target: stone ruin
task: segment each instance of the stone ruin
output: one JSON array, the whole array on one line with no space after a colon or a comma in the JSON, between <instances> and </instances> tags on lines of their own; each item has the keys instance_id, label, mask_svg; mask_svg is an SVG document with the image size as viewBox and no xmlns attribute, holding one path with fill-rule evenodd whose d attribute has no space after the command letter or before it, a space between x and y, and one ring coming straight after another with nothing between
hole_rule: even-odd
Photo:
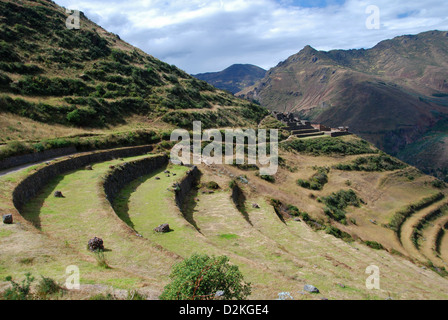
<instances>
[{"instance_id":1,"label":"stone ruin","mask_svg":"<svg viewBox=\"0 0 448 320\"><path fill-rule=\"evenodd\" d=\"M328 135L334 137L351 134L348 127L340 127L336 129L331 128L321 124L313 124L309 121L300 119L292 113L285 113L273 111L272 115L275 119L281 122L285 125L285 129L291 132L292 135L301 138L317 136Z\"/></svg>"}]
</instances>

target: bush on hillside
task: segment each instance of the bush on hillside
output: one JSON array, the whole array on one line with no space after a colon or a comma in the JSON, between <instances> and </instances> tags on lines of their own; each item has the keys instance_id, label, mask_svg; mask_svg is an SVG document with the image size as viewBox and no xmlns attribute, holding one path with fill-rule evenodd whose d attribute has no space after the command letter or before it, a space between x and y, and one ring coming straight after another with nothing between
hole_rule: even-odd
<instances>
[{"instance_id":1,"label":"bush on hillside","mask_svg":"<svg viewBox=\"0 0 448 320\"><path fill-rule=\"evenodd\" d=\"M350 189L351 190L342 190L336 193L332 193L332 194L326 197L319 198L318 200L326 205L324 209L324 213L329 217L344 224L347 224L346 217L346 213L345 209L349 206L360 207L364 202L354 191Z\"/></svg>"},{"instance_id":2,"label":"bush on hillside","mask_svg":"<svg viewBox=\"0 0 448 320\"><path fill-rule=\"evenodd\" d=\"M279 147L287 151L291 151L302 152L316 156L337 154L340 155L354 155L361 154L376 153L377 151L373 150L369 144L369 143L364 140L344 141L343 138L332 138L304 139L295 138L281 143L280 142Z\"/></svg>"},{"instance_id":3,"label":"bush on hillside","mask_svg":"<svg viewBox=\"0 0 448 320\"><path fill-rule=\"evenodd\" d=\"M355 160L349 164L338 164L335 168L339 170L352 171L391 171L399 169L403 169L409 166L402 162L397 159L391 157L386 154L381 154L380 156L376 156L362 157Z\"/></svg>"},{"instance_id":4,"label":"bush on hillside","mask_svg":"<svg viewBox=\"0 0 448 320\"><path fill-rule=\"evenodd\" d=\"M219 291L223 291L226 300L245 300L251 293L251 283L246 283L238 267L229 263L229 258L225 256L215 257L210 257L207 255L196 254L178 263L174 266L170 275L171 282L165 288L160 298L162 300L211 300L215 298L215 294Z\"/></svg>"},{"instance_id":5,"label":"bush on hillside","mask_svg":"<svg viewBox=\"0 0 448 320\"><path fill-rule=\"evenodd\" d=\"M330 171L330 169L325 167L318 167L316 173L308 180L299 179L297 182L298 185L304 188L312 190L322 190L325 184L328 183L328 174Z\"/></svg>"}]
</instances>

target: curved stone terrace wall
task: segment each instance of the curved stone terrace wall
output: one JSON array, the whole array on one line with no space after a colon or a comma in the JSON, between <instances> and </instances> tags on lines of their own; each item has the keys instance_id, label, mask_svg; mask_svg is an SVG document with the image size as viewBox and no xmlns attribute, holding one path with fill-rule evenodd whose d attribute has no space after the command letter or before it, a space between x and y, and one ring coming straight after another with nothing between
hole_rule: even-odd
<instances>
[{"instance_id":1,"label":"curved stone terrace wall","mask_svg":"<svg viewBox=\"0 0 448 320\"><path fill-rule=\"evenodd\" d=\"M90 153L77 155L66 159L59 160L46 166L38 170L20 182L13 192L12 199L15 207L19 212L23 205L37 195L40 190L54 178L64 173L82 168L90 164L95 163L109 161L117 158L138 156L149 152L153 150L153 146L147 145L149 146L143 146L123 148L110 150L98 151Z\"/></svg>"}]
</instances>

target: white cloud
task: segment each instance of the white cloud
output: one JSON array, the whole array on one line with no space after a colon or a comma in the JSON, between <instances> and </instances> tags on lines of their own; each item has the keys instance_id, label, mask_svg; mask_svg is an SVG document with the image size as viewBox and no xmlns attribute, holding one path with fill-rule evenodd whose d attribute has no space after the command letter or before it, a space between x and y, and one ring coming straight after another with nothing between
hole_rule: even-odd
<instances>
[{"instance_id":1,"label":"white cloud","mask_svg":"<svg viewBox=\"0 0 448 320\"><path fill-rule=\"evenodd\" d=\"M272 67L309 44L317 49L325 50L334 49L367 48L374 46L377 42L403 34L417 33L434 29L448 30L448 7L443 0L428 0L424 1L406 0L346 0L344 4L317 8L304 8L292 5L292 1L256 0L176 0L172 1L160 0L140 0L128 1L108 0L56 0L57 3L71 9L78 9L85 12L87 16L109 31L119 34L121 38L168 63L174 64L191 73L221 70L235 63L251 63L266 68ZM364 11L371 4L378 6L381 11L381 28L377 30L368 30L364 24L368 16Z\"/></svg>"}]
</instances>

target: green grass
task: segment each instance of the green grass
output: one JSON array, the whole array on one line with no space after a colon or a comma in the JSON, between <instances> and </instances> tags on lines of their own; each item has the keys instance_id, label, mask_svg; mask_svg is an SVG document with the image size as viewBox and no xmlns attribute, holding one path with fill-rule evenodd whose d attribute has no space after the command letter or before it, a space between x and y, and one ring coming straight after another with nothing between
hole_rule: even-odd
<instances>
[{"instance_id":1,"label":"green grass","mask_svg":"<svg viewBox=\"0 0 448 320\"><path fill-rule=\"evenodd\" d=\"M238 235L232 234L223 234L219 235L220 238L228 240L233 240L238 238Z\"/></svg>"},{"instance_id":2,"label":"green grass","mask_svg":"<svg viewBox=\"0 0 448 320\"><path fill-rule=\"evenodd\" d=\"M1 228L0 229L0 238L9 237L12 233L13 235L13 231Z\"/></svg>"},{"instance_id":3,"label":"green grass","mask_svg":"<svg viewBox=\"0 0 448 320\"><path fill-rule=\"evenodd\" d=\"M94 274L103 273L102 277L108 278L107 274L113 274L123 269L130 268L138 272L141 277L158 274L161 279L167 274L159 264L170 263L171 259L155 252L150 244L142 241L134 235L130 237L113 212L108 210L104 207L105 203L101 198L99 183L110 166L120 164L119 159L94 165L92 171L82 170L66 174L58 177L45 187L37 197L25 206L22 212L23 216L41 230L59 241L62 246L66 247L65 243L69 243L70 249L89 257L91 264L90 269ZM87 241L94 236L102 238L105 244L105 258L111 269L97 268L94 254L87 251ZM66 198L54 198L53 194L55 190L61 190ZM159 255L160 261L152 260L148 262L148 256ZM128 161L140 159L145 156L124 159ZM154 265L150 273L148 270L148 263Z\"/></svg>"}]
</instances>

